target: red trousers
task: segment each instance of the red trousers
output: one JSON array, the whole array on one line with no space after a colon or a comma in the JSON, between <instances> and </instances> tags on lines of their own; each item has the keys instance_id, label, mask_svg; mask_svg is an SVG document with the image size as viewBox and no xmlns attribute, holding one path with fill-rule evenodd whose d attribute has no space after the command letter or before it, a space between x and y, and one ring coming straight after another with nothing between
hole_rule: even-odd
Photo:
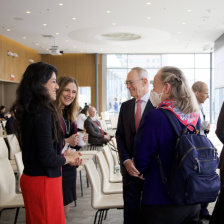
<instances>
[{"instance_id":1,"label":"red trousers","mask_svg":"<svg viewBox=\"0 0 224 224\"><path fill-rule=\"evenodd\" d=\"M26 214L26 224L65 224L65 219L63 202L62 189L62 177L51 178L46 176L30 176L23 174L20 180L21 189L24 201Z\"/></svg>"}]
</instances>

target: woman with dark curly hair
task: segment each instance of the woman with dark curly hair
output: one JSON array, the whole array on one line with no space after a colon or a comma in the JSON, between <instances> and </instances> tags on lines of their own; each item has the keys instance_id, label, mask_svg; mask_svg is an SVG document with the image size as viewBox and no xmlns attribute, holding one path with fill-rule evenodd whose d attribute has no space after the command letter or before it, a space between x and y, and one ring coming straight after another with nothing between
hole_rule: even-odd
<instances>
[{"instance_id":1,"label":"woman with dark curly hair","mask_svg":"<svg viewBox=\"0 0 224 224\"><path fill-rule=\"evenodd\" d=\"M42 62L38 62L28 66L24 74L20 84L17 90L17 98L14 105L15 109L16 125L17 134L22 151L22 155L24 166L24 170L20 182L25 205L26 215L26 223L51 224L61 224L65 223L65 218L63 206L61 167L65 164L77 165L77 159L80 154L69 149L61 156L62 140L62 131L58 114L53 102L56 100L56 92L59 88L56 81L57 69L53 66Z\"/></svg>"}]
</instances>

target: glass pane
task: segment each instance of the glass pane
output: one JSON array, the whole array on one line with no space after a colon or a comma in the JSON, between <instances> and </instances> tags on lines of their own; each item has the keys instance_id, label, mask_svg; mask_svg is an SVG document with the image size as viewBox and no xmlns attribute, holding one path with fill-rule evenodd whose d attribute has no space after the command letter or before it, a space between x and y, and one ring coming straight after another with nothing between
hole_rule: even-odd
<instances>
[{"instance_id":1,"label":"glass pane","mask_svg":"<svg viewBox=\"0 0 224 224\"><path fill-rule=\"evenodd\" d=\"M195 68L210 68L210 54L195 54Z\"/></svg>"},{"instance_id":2,"label":"glass pane","mask_svg":"<svg viewBox=\"0 0 224 224\"><path fill-rule=\"evenodd\" d=\"M123 102L127 100L128 100L129 96L128 95L128 90L125 85L124 83L126 79L127 73L128 73L127 69L108 69L107 72L107 110L113 111L114 98L117 98L119 105Z\"/></svg>"},{"instance_id":3,"label":"glass pane","mask_svg":"<svg viewBox=\"0 0 224 224\"><path fill-rule=\"evenodd\" d=\"M88 106L91 102L91 87L79 87L79 99L80 107L84 108L85 104L85 102Z\"/></svg>"},{"instance_id":4,"label":"glass pane","mask_svg":"<svg viewBox=\"0 0 224 224\"><path fill-rule=\"evenodd\" d=\"M128 68L138 67L147 68L160 68L161 66L161 55L128 55Z\"/></svg>"},{"instance_id":5,"label":"glass pane","mask_svg":"<svg viewBox=\"0 0 224 224\"><path fill-rule=\"evenodd\" d=\"M210 91L210 69L195 69L195 81L200 81L204 82L208 85L209 93ZM209 120L210 118L210 101L208 98L203 105L203 110L206 116L206 120Z\"/></svg>"},{"instance_id":6,"label":"glass pane","mask_svg":"<svg viewBox=\"0 0 224 224\"><path fill-rule=\"evenodd\" d=\"M107 55L107 68L126 68L127 66L127 54L109 54L111 55Z\"/></svg>"},{"instance_id":7,"label":"glass pane","mask_svg":"<svg viewBox=\"0 0 224 224\"><path fill-rule=\"evenodd\" d=\"M189 87L191 88L195 81L195 78L194 69L181 69L185 75L185 76L188 81Z\"/></svg>"},{"instance_id":8,"label":"glass pane","mask_svg":"<svg viewBox=\"0 0 224 224\"><path fill-rule=\"evenodd\" d=\"M180 68L194 68L194 54L163 54L162 57L162 62L163 62L162 66L174 66Z\"/></svg>"}]
</instances>

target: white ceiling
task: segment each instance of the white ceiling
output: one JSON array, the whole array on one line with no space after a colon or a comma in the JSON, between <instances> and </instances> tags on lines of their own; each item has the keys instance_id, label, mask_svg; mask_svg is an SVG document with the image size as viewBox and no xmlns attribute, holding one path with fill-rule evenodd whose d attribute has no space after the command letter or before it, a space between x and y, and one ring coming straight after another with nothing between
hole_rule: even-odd
<instances>
[{"instance_id":1,"label":"white ceiling","mask_svg":"<svg viewBox=\"0 0 224 224\"><path fill-rule=\"evenodd\" d=\"M224 0L0 0L0 34L24 45L36 50L42 54L47 54L52 45L56 45L65 53L78 53L82 52L87 53L191 53L210 52L214 46L214 41L224 33L224 15L223 11L224 5ZM138 35L142 38L135 40L124 41L125 36L130 39ZM121 39L119 40L110 40L111 36ZM100 36L103 34L112 34L105 37ZM48 35L52 36L51 38L41 36ZM58 5L63 2L63 6ZM30 10L30 14L25 13Z\"/></svg>"}]
</instances>

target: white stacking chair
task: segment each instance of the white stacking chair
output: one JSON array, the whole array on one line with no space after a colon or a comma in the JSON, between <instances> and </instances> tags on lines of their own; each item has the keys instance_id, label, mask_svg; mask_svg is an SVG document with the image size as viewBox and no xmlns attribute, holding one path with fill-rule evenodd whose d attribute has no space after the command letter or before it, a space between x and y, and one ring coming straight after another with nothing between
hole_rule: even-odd
<instances>
[{"instance_id":1,"label":"white stacking chair","mask_svg":"<svg viewBox=\"0 0 224 224\"><path fill-rule=\"evenodd\" d=\"M108 164L109 168L109 181L113 183L117 183L122 182L122 177L120 173L120 172L115 174L115 165L119 165L117 164L115 164L114 160L108 145L106 145L105 147L104 145L103 152L104 154Z\"/></svg>"},{"instance_id":2,"label":"white stacking chair","mask_svg":"<svg viewBox=\"0 0 224 224\"><path fill-rule=\"evenodd\" d=\"M101 224L103 220L104 214L104 212L106 212L110 209L115 209L113 208L121 209L124 207L123 200L123 194L110 194L106 195L102 193L101 188L101 183L99 174L93 161L94 160L89 160L84 164L86 171L91 187L91 204L92 208L97 209L97 211L95 215L94 224L96 224L97 218L99 213L98 223Z\"/></svg>"},{"instance_id":3,"label":"white stacking chair","mask_svg":"<svg viewBox=\"0 0 224 224\"><path fill-rule=\"evenodd\" d=\"M113 114L111 115L110 116L111 128L113 129L117 129L118 118L118 114Z\"/></svg>"},{"instance_id":4,"label":"white stacking chair","mask_svg":"<svg viewBox=\"0 0 224 224\"><path fill-rule=\"evenodd\" d=\"M8 155L8 148L3 137L0 137L0 159L5 158L9 159L7 158L9 157ZM14 172L17 172L17 167L14 159L10 160L9 161Z\"/></svg>"},{"instance_id":5,"label":"white stacking chair","mask_svg":"<svg viewBox=\"0 0 224 224\"><path fill-rule=\"evenodd\" d=\"M15 159L18 172L18 176L19 190L21 193L20 183L20 179L23 173L24 167L24 165L22 159L22 152L19 152L14 155Z\"/></svg>"},{"instance_id":6,"label":"white stacking chair","mask_svg":"<svg viewBox=\"0 0 224 224\"><path fill-rule=\"evenodd\" d=\"M12 134L11 135L7 135L7 139L9 146L9 156L10 160L15 158L14 157L14 156L16 153L21 151L18 140L17 139L16 135Z\"/></svg>"},{"instance_id":7,"label":"white stacking chair","mask_svg":"<svg viewBox=\"0 0 224 224\"><path fill-rule=\"evenodd\" d=\"M101 152L99 152L96 156L98 164L100 168L102 180L101 182L102 184L102 192L105 194L112 194L123 193L123 187L122 182L116 183L111 183L109 180L109 168L105 157L103 153Z\"/></svg>"},{"instance_id":8,"label":"white stacking chair","mask_svg":"<svg viewBox=\"0 0 224 224\"><path fill-rule=\"evenodd\" d=\"M9 162L8 158L3 158L1 159L0 160L0 217L3 210L15 208L17 209L16 212L14 223L18 222L17 221L17 218L19 213L19 209L22 207L24 207L24 203L23 199L22 194L16 194L15 189L15 177Z\"/></svg>"},{"instance_id":9,"label":"white stacking chair","mask_svg":"<svg viewBox=\"0 0 224 224\"><path fill-rule=\"evenodd\" d=\"M115 149L117 149L117 142L115 137L114 137L110 139L112 140L111 141Z\"/></svg>"}]
</instances>

